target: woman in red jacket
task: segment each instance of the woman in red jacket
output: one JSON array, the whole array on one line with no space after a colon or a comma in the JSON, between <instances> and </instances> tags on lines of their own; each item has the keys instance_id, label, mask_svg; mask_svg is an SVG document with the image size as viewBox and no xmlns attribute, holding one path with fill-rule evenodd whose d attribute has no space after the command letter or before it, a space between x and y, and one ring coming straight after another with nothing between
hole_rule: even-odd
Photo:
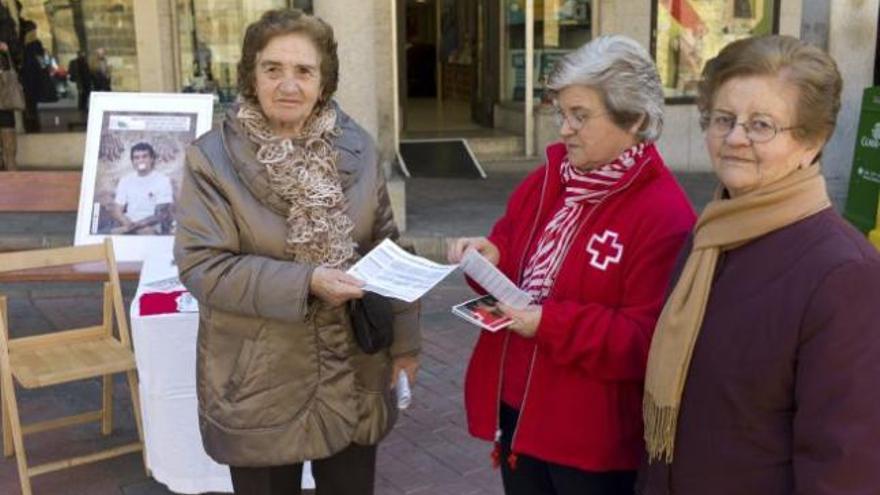
<instances>
[{"instance_id":1,"label":"woman in red jacket","mask_svg":"<svg viewBox=\"0 0 880 495\"><path fill-rule=\"evenodd\" d=\"M654 145L662 126L663 93L654 63L645 49L625 36L600 37L565 57L548 80L558 111L561 141L546 148L546 163L528 176L512 195L506 211L487 238L466 238L455 241L449 251L450 262L458 262L468 248L476 249L534 298L532 305L520 311L503 305L502 310L516 321L507 331L481 333L466 374L465 397L470 433L495 443L506 494L631 494L642 450L641 402L647 354L673 262L696 218L690 204Z\"/></svg>"}]
</instances>

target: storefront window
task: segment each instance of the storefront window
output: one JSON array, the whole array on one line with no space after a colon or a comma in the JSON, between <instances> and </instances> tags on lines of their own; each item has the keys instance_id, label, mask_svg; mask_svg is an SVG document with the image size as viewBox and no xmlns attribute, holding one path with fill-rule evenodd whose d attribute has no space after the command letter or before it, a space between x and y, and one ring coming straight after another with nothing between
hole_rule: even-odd
<instances>
[{"instance_id":1,"label":"storefront window","mask_svg":"<svg viewBox=\"0 0 880 495\"><path fill-rule=\"evenodd\" d=\"M592 37L592 29L591 0L534 0L534 97L541 98L545 81L550 72L561 57L588 42ZM502 99L522 102L525 90L525 0L505 0L505 18L506 54L504 68L504 76L505 86Z\"/></svg>"},{"instance_id":2,"label":"storefront window","mask_svg":"<svg viewBox=\"0 0 880 495\"><path fill-rule=\"evenodd\" d=\"M231 103L237 96L237 65L239 61L244 33L247 25L255 21L267 10L294 6L311 12L311 0L177 0L178 24L179 31L182 90L186 92L214 93L221 104Z\"/></svg>"},{"instance_id":3,"label":"storefront window","mask_svg":"<svg viewBox=\"0 0 880 495\"><path fill-rule=\"evenodd\" d=\"M706 61L716 55L724 46L733 41L751 36L771 34L778 30L778 2L774 0L654 0L655 25L653 31L655 35L653 46L655 57L666 97L691 101L695 95L700 74Z\"/></svg>"},{"instance_id":4,"label":"storefront window","mask_svg":"<svg viewBox=\"0 0 880 495\"><path fill-rule=\"evenodd\" d=\"M84 131L88 93L92 90L137 91L139 87L136 44L133 11L133 0L88 1L84 0L21 0L20 25L25 44L25 62L22 68L22 78L30 82L26 91L36 102L36 112L26 111L23 118L28 132ZM83 54L77 64L77 53Z\"/></svg>"}]
</instances>

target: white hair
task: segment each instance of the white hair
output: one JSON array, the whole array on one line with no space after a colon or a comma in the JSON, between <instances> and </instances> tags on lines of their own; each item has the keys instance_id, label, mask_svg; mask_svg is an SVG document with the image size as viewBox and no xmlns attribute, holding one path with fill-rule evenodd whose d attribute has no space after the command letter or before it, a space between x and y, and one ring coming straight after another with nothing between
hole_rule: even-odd
<instances>
[{"instance_id":1,"label":"white hair","mask_svg":"<svg viewBox=\"0 0 880 495\"><path fill-rule=\"evenodd\" d=\"M562 58L557 64L547 81L547 88L555 94L570 85L584 85L599 91L615 123L624 128L644 118L637 135L641 140L656 141L662 132L664 98L660 80L656 67L647 50L630 38L620 35L598 37Z\"/></svg>"}]
</instances>

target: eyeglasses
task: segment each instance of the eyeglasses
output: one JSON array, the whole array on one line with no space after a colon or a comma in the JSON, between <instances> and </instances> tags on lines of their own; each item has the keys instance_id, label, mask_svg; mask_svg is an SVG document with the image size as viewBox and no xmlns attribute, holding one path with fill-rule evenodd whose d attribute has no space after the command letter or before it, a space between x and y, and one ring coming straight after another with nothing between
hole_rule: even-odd
<instances>
[{"instance_id":1,"label":"eyeglasses","mask_svg":"<svg viewBox=\"0 0 880 495\"><path fill-rule=\"evenodd\" d=\"M554 119L555 124L560 128L567 122L570 128L575 131L580 131L590 119L607 114L607 112L591 114L592 113L579 112L575 112L568 114L560 108L556 106L555 110Z\"/></svg>"},{"instance_id":2,"label":"eyeglasses","mask_svg":"<svg viewBox=\"0 0 880 495\"><path fill-rule=\"evenodd\" d=\"M704 118L704 126L708 134L713 137L724 138L728 136L736 126L742 126L748 139L754 143L765 143L770 141L776 137L779 133L798 128L798 126L779 127L771 118L762 116L753 117L745 122L738 122L736 116L732 114L724 112L713 112Z\"/></svg>"}]
</instances>

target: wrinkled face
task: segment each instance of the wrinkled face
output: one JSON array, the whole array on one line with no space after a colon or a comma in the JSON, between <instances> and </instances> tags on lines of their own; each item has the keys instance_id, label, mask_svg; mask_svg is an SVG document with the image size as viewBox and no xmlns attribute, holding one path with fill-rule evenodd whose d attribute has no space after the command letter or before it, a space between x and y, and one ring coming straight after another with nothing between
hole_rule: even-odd
<instances>
[{"instance_id":1,"label":"wrinkled face","mask_svg":"<svg viewBox=\"0 0 880 495\"><path fill-rule=\"evenodd\" d=\"M255 73L256 96L263 112L275 132L283 136L292 136L297 135L315 107L322 90L320 71L320 57L316 47L307 36L297 33L275 36L269 40L264 49L257 54Z\"/></svg>"},{"instance_id":2,"label":"wrinkled face","mask_svg":"<svg viewBox=\"0 0 880 495\"><path fill-rule=\"evenodd\" d=\"M737 76L722 84L715 93L709 119L726 118L736 118L737 125L724 137L712 132L712 123L705 136L706 144L715 173L732 196L741 195L775 182L794 172L799 167L810 165L821 147L818 143L800 141L795 138L790 129L778 131L773 138L765 142L755 142L747 136L745 128L739 124L751 122L762 126L771 125L778 129L783 129L797 125L795 120L798 101L798 88L780 76Z\"/></svg>"},{"instance_id":3,"label":"wrinkled face","mask_svg":"<svg viewBox=\"0 0 880 495\"><path fill-rule=\"evenodd\" d=\"M152 170L154 166L154 159L148 150L135 150L131 156L132 165L139 175L144 176L149 174Z\"/></svg>"},{"instance_id":4,"label":"wrinkled face","mask_svg":"<svg viewBox=\"0 0 880 495\"><path fill-rule=\"evenodd\" d=\"M637 143L636 133L640 122L636 123L632 129L623 130L612 121L601 95L598 91L590 87L581 85L572 85L564 88L557 95L558 109L564 116L559 133L566 147L571 164L581 170L590 170L614 160L624 151ZM574 128L580 125L580 129Z\"/></svg>"}]
</instances>

